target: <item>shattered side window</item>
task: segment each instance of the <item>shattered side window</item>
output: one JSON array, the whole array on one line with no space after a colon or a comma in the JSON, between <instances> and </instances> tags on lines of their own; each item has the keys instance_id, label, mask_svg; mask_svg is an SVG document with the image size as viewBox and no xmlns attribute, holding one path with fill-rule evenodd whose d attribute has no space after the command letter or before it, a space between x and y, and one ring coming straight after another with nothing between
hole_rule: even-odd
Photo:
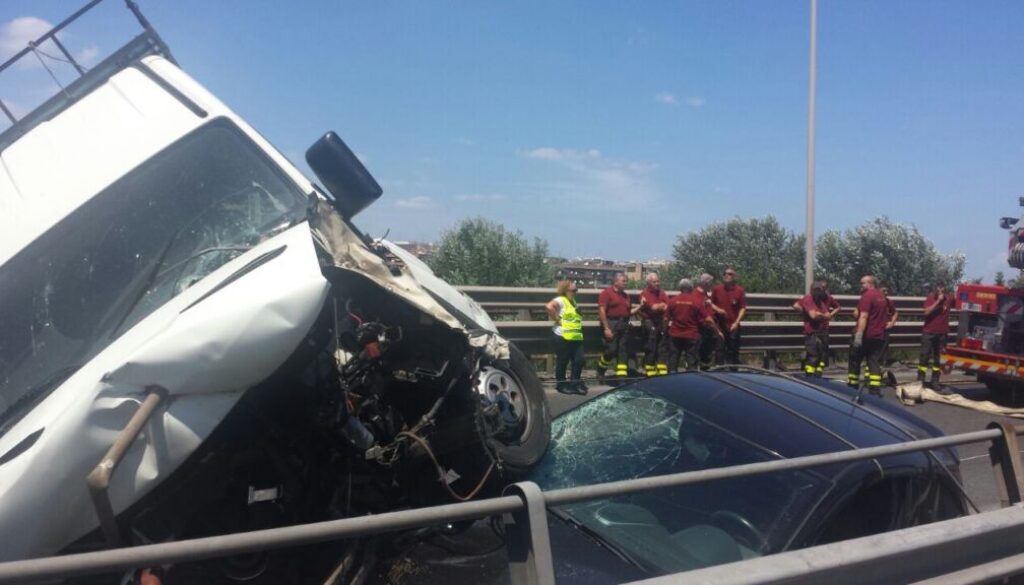
<instances>
[{"instance_id":1,"label":"shattered side window","mask_svg":"<svg viewBox=\"0 0 1024 585\"><path fill-rule=\"evenodd\" d=\"M831 484L825 479L809 471L788 471L663 488L552 508L554 514L652 574L665 574L746 559L783 550ZM609 392L558 417L553 424L551 446L530 477L544 490L556 489L763 462L778 457L740 437L742 429L723 429L672 402L642 390L643 383Z\"/></svg>"}]
</instances>

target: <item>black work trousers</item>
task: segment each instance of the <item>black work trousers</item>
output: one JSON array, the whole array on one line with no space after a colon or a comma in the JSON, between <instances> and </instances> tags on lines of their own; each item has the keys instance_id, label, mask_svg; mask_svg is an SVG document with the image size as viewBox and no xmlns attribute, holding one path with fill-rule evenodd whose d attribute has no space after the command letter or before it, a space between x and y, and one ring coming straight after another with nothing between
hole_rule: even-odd
<instances>
[{"instance_id":1,"label":"black work trousers","mask_svg":"<svg viewBox=\"0 0 1024 585\"><path fill-rule=\"evenodd\" d=\"M616 367L615 376L625 378L628 374L627 351L627 341L629 326L629 320L627 316L622 318L609 318L608 323L612 333L612 339L605 339L605 345L603 353L598 362L598 371L601 376L614 361Z\"/></svg>"},{"instance_id":2,"label":"black work trousers","mask_svg":"<svg viewBox=\"0 0 1024 585\"><path fill-rule=\"evenodd\" d=\"M679 371L680 362L684 360L684 368L687 370L696 370L699 366L699 339L687 339L675 337L670 337L671 356L668 364L670 373Z\"/></svg>"},{"instance_id":3,"label":"black work trousers","mask_svg":"<svg viewBox=\"0 0 1024 585\"><path fill-rule=\"evenodd\" d=\"M868 375L867 386L873 392L880 392L882 376L881 358L885 345L884 338L863 339L863 343L859 348L851 345L848 373L848 385L855 387L859 386L862 363L866 360L868 367Z\"/></svg>"},{"instance_id":4,"label":"black work trousers","mask_svg":"<svg viewBox=\"0 0 1024 585\"><path fill-rule=\"evenodd\" d=\"M584 353L582 340L569 340L559 337L556 340L556 363L555 374L559 389L566 380L566 371L571 363L571 381L580 381L585 358Z\"/></svg>"},{"instance_id":5,"label":"black work trousers","mask_svg":"<svg viewBox=\"0 0 1024 585\"><path fill-rule=\"evenodd\" d=\"M722 330L724 337L721 348L717 353L717 364L740 364L741 333L742 329L738 326L734 331L730 331L727 325Z\"/></svg>"},{"instance_id":6,"label":"black work trousers","mask_svg":"<svg viewBox=\"0 0 1024 585\"><path fill-rule=\"evenodd\" d=\"M946 340L946 334L923 332L922 337L919 359L918 372L918 379L922 381L924 380L929 371L931 371L931 380L934 384L938 382L941 374L941 368L940 359L942 348L945 344Z\"/></svg>"},{"instance_id":7,"label":"black work trousers","mask_svg":"<svg viewBox=\"0 0 1024 585\"><path fill-rule=\"evenodd\" d=\"M670 352L668 339L664 320L643 319L642 326L645 343L644 349L645 353L643 362L646 376L657 375L667 373L667 362Z\"/></svg>"},{"instance_id":8,"label":"black work trousers","mask_svg":"<svg viewBox=\"0 0 1024 585\"><path fill-rule=\"evenodd\" d=\"M709 327L701 327L701 336L699 342L699 357L701 369L706 369L712 366L720 349L721 338L714 333Z\"/></svg>"},{"instance_id":9,"label":"black work trousers","mask_svg":"<svg viewBox=\"0 0 1024 585\"><path fill-rule=\"evenodd\" d=\"M805 353L804 372L808 375L822 375L828 359L828 347L829 335L828 331L818 331L805 336Z\"/></svg>"}]
</instances>

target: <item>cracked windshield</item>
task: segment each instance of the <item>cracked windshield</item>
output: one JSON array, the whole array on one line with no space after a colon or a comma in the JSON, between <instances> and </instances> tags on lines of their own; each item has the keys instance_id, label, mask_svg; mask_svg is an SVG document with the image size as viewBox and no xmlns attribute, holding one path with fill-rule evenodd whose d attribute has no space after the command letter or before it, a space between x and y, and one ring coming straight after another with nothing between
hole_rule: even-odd
<instances>
[{"instance_id":1,"label":"cracked windshield","mask_svg":"<svg viewBox=\"0 0 1024 585\"><path fill-rule=\"evenodd\" d=\"M555 512L599 539L641 568L661 573L681 571L769 554L783 548L822 494L827 482L810 473L795 471L674 487L561 507ZM623 388L594 399L557 418L553 423L551 447L530 478L548 490L766 461L774 458L760 449L683 410L680 406L637 388Z\"/></svg>"}]
</instances>

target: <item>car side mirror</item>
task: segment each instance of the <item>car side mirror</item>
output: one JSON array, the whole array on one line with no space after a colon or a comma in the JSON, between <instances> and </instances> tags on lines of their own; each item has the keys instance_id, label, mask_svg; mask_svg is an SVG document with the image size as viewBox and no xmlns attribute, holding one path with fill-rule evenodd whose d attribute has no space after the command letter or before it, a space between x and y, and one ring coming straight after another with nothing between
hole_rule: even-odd
<instances>
[{"instance_id":1,"label":"car side mirror","mask_svg":"<svg viewBox=\"0 0 1024 585\"><path fill-rule=\"evenodd\" d=\"M1000 219L1000 227L1003 229L1009 229L1017 224L1019 220L1018 218L1008 217L1004 217Z\"/></svg>"},{"instance_id":2,"label":"car side mirror","mask_svg":"<svg viewBox=\"0 0 1024 585\"><path fill-rule=\"evenodd\" d=\"M382 193L382 189L362 163L335 132L329 131L306 151L305 157L308 164L333 198L332 204L345 219L350 219L378 199Z\"/></svg>"}]
</instances>

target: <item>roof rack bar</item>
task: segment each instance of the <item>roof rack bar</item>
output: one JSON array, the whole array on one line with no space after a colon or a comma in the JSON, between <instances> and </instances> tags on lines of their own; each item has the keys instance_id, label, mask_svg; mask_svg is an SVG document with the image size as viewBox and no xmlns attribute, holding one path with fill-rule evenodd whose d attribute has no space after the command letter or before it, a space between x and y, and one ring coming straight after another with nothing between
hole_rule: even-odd
<instances>
[{"instance_id":1,"label":"roof rack bar","mask_svg":"<svg viewBox=\"0 0 1024 585\"><path fill-rule=\"evenodd\" d=\"M6 116L11 122L13 124L17 122L17 120L12 113L4 103L0 99L0 108Z\"/></svg>"},{"instance_id":2,"label":"roof rack bar","mask_svg":"<svg viewBox=\"0 0 1024 585\"><path fill-rule=\"evenodd\" d=\"M77 70L80 76L85 74L84 68L76 61L72 55L58 39L55 35L51 40L63 54L71 65Z\"/></svg>"},{"instance_id":3,"label":"roof rack bar","mask_svg":"<svg viewBox=\"0 0 1024 585\"><path fill-rule=\"evenodd\" d=\"M31 51L33 44L38 45L54 36L61 30L73 21L92 8L103 0L92 0L70 16L36 39L23 49L10 58L0 66L0 73L4 70Z\"/></svg>"}]
</instances>

